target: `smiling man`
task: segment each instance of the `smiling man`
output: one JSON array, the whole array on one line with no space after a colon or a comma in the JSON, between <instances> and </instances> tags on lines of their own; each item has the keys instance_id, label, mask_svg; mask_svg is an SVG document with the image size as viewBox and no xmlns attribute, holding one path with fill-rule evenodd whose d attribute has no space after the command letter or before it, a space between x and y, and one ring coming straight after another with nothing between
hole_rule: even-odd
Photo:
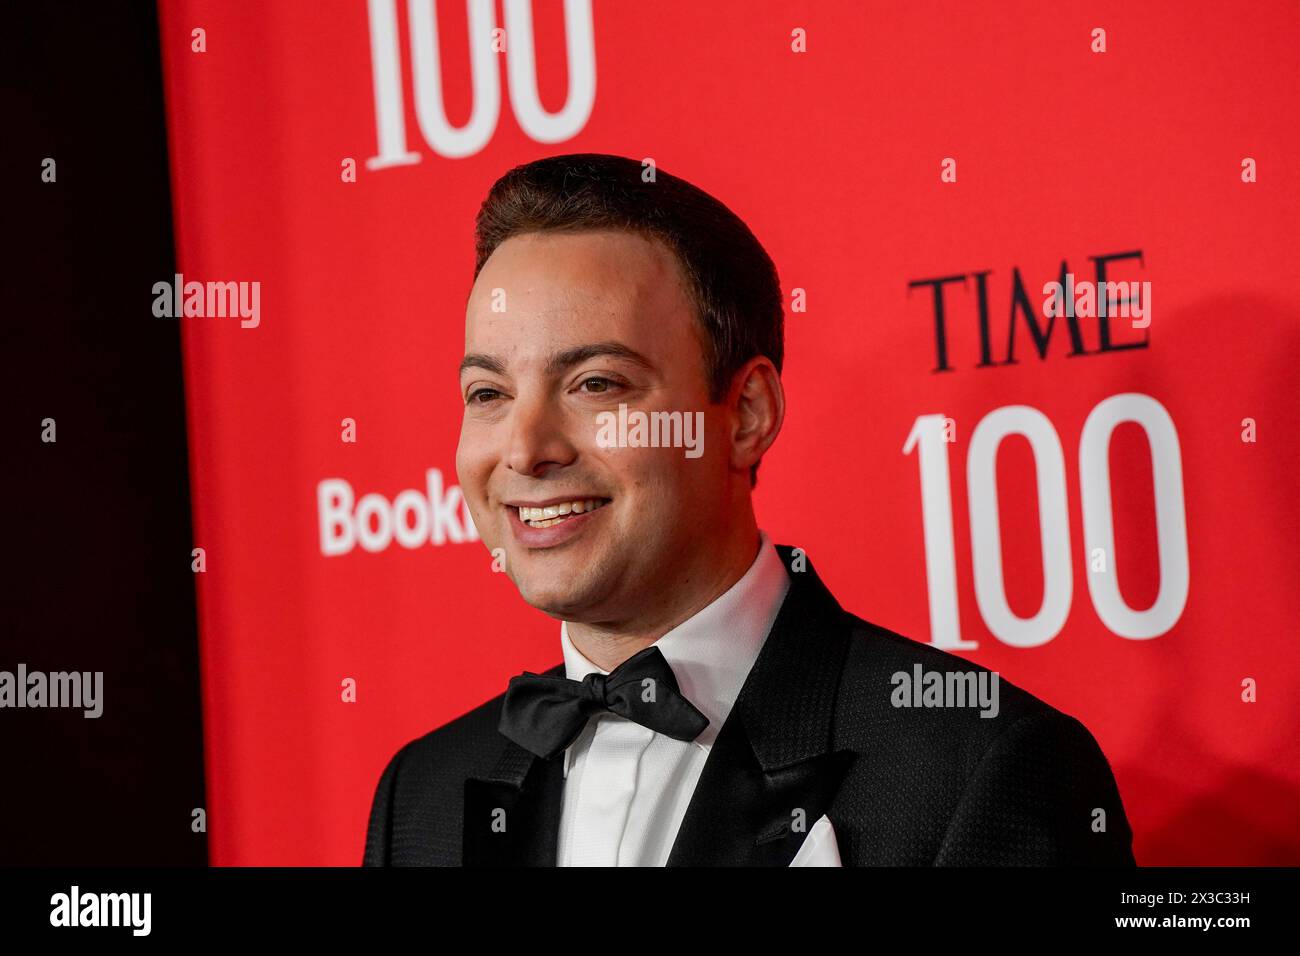
<instances>
[{"instance_id":1,"label":"smiling man","mask_svg":"<svg viewBox=\"0 0 1300 956\"><path fill-rule=\"evenodd\" d=\"M456 467L476 528L528 604L559 621L562 664L512 679L505 693L400 749L380 776L370 816L364 865L855 865L1132 864L1131 832L1106 758L1083 725L977 665L880 628L840 608L800 549L775 544L757 524L751 497L760 463L784 421L782 296L774 263L744 223L717 200L683 180L617 156L582 154L548 158L515 168L494 184L478 216L475 281L468 302L460 390L465 407ZM664 424L651 443L624 427L609 441L609 415ZM699 421L698 454L687 454L686 421Z\"/></svg>"}]
</instances>

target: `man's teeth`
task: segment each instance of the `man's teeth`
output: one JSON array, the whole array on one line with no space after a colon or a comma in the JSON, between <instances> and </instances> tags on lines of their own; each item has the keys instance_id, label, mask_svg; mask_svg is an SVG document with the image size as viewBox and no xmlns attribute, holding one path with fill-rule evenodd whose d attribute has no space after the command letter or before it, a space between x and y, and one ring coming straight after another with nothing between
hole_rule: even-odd
<instances>
[{"instance_id":1,"label":"man's teeth","mask_svg":"<svg viewBox=\"0 0 1300 956\"><path fill-rule=\"evenodd\" d=\"M608 503L608 499L586 499L541 507L533 507L519 506L519 514L520 520L532 527L541 528L553 526L565 520L572 515L591 511Z\"/></svg>"}]
</instances>

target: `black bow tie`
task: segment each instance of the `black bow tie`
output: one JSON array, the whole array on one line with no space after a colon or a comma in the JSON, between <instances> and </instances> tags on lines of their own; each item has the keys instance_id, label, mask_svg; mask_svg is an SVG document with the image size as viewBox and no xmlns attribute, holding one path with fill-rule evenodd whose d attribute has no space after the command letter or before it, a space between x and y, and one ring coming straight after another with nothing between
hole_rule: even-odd
<instances>
[{"instance_id":1,"label":"black bow tie","mask_svg":"<svg viewBox=\"0 0 1300 956\"><path fill-rule=\"evenodd\" d=\"M680 693L673 672L658 647L652 645L632 656L607 675L592 672L581 681L526 672L511 679L503 703L500 732L529 751L547 760L564 751L582 732L591 714L606 710L678 740L694 740L710 721Z\"/></svg>"}]
</instances>

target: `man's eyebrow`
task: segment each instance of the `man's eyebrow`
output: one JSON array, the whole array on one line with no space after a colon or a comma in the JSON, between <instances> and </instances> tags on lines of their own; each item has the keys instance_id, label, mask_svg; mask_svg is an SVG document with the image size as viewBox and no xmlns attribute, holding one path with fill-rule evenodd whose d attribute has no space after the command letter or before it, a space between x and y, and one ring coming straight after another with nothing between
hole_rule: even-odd
<instances>
[{"instance_id":1,"label":"man's eyebrow","mask_svg":"<svg viewBox=\"0 0 1300 956\"><path fill-rule=\"evenodd\" d=\"M458 376L471 367L477 367L496 374L505 375L504 365L494 357L480 353L468 353L463 357L458 370Z\"/></svg>"},{"instance_id":2,"label":"man's eyebrow","mask_svg":"<svg viewBox=\"0 0 1300 956\"><path fill-rule=\"evenodd\" d=\"M647 358L629 347L615 341L606 341L578 346L553 354L546 362L545 372L548 376L556 375L568 368L593 358L610 357L623 359L652 372L654 366ZM492 356L480 353L467 353L460 363L458 374L472 367L480 368L493 373L503 375L507 373L502 362Z\"/></svg>"},{"instance_id":3,"label":"man's eyebrow","mask_svg":"<svg viewBox=\"0 0 1300 956\"><path fill-rule=\"evenodd\" d=\"M593 358L604 357L620 358L639 366L647 371L654 371L654 365L638 352L620 343L612 341L606 341L585 345L577 346L552 355L546 365L546 375L555 375L569 368Z\"/></svg>"}]
</instances>

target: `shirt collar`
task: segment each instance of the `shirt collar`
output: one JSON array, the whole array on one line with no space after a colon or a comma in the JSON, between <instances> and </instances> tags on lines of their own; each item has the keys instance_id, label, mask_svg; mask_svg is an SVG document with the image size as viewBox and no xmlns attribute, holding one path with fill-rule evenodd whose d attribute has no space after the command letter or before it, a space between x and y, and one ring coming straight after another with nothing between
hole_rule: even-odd
<instances>
[{"instance_id":1,"label":"shirt collar","mask_svg":"<svg viewBox=\"0 0 1300 956\"><path fill-rule=\"evenodd\" d=\"M709 724L693 742L707 753L732 708L772 626L790 585L787 571L768 534L760 529L759 551L747 572L729 589L704 608L654 642L673 671L682 694L709 719ZM566 621L561 624L561 641L567 678L580 681L589 673L609 673L588 660L569 639ZM573 745L565 750L564 774L567 778Z\"/></svg>"}]
</instances>

